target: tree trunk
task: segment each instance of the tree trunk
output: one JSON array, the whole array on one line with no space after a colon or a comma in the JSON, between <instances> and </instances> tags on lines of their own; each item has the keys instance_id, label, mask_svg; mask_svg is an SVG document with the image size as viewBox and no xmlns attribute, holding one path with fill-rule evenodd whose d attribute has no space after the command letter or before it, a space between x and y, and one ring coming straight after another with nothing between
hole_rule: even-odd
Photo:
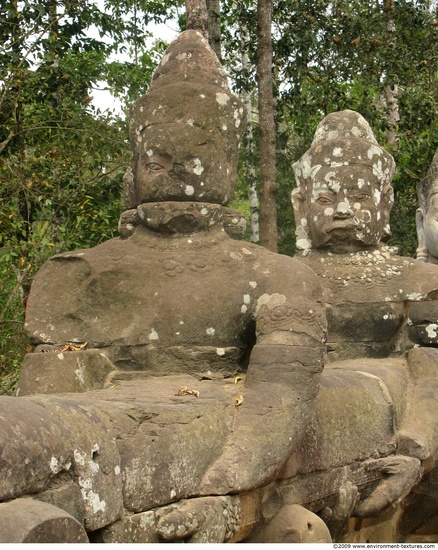
<instances>
[{"instance_id":1,"label":"tree trunk","mask_svg":"<svg viewBox=\"0 0 438 550\"><path fill-rule=\"evenodd\" d=\"M400 120L398 99L398 86L395 84L393 88L389 85L385 85L386 116L388 124L388 128L386 132L386 136L389 144L391 145L393 149L397 148L397 131L398 121Z\"/></svg>"},{"instance_id":2,"label":"tree trunk","mask_svg":"<svg viewBox=\"0 0 438 550\"><path fill-rule=\"evenodd\" d=\"M220 0L207 0L208 25L208 29L209 43L211 47L216 54L219 60L222 62L221 49L221 29Z\"/></svg>"},{"instance_id":3,"label":"tree trunk","mask_svg":"<svg viewBox=\"0 0 438 550\"><path fill-rule=\"evenodd\" d=\"M206 0L185 0L186 12L186 28L199 31L208 39L208 18Z\"/></svg>"},{"instance_id":4,"label":"tree trunk","mask_svg":"<svg viewBox=\"0 0 438 550\"><path fill-rule=\"evenodd\" d=\"M247 86L242 94L242 98L246 108L247 114L247 125L245 145L246 145L246 161L248 185L248 194L250 210L250 242L259 243L260 239L259 212L259 203L257 189L257 181L254 154L255 149L252 113L252 96L250 88ZM248 54L249 36L247 28L244 22L239 21L241 34L242 62L242 72L245 80L248 82L249 64Z\"/></svg>"},{"instance_id":5,"label":"tree trunk","mask_svg":"<svg viewBox=\"0 0 438 550\"><path fill-rule=\"evenodd\" d=\"M396 83L392 88L389 84L387 84L384 91L385 95L386 111L386 117L388 124L388 129L386 132L386 136L389 144L395 149L397 148L397 127L400 119L398 97L399 88ZM387 18L386 29L386 41L395 45L397 37L395 36L396 28L393 18L394 0L384 0L383 10Z\"/></svg>"},{"instance_id":6,"label":"tree trunk","mask_svg":"<svg viewBox=\"0 0 438 550\"><path fill-rule=\"evenodd\" d=\"M273 81L272 72L272 40L271 36L272 0L258 0L257 11L258 22L257 29L257 71L258 93L259 125L260 167L260 243L268 249L276 252L278 238L276 200L276 161L275 157L276 143L274 112Z\"/></svg>"}]
</instances>

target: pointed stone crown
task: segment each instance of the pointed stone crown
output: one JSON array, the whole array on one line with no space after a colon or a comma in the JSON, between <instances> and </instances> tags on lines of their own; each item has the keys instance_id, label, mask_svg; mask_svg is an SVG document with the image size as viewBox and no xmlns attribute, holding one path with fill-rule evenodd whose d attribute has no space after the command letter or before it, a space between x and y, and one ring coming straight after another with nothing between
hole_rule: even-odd
<instances>
[{"instance_id":1,"label":"pointed stone crown","mask_svg":"<svg viewBox=\"0 0 438 550\"><path fill-rule=\"evenodd\" d=\"M425 211L427 210L427 205L429 197L433 194L438 193L438 149L434 156L431 164L427 173L426 177L421 180L417 185L417 194L420 207Z\"/></svg>"}]
</instances>

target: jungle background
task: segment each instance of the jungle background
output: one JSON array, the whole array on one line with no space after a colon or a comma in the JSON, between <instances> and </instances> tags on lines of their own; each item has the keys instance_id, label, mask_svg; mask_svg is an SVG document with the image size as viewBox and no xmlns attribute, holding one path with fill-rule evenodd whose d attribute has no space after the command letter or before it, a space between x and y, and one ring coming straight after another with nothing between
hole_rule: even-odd
<instances>
[{"instance_id":1,"label":"jungle background","mask_svg":"<svg viewBox=\"0 0 438 550\"><path fill-rule=\"evenodd\" d=\"M153 24L168 22L184 31L187 19L183 0L152 1L148 0L4 0L0 6L0 394L13 394L24 354L31 349L24 328L25 303L33 276L48 257L64 250L90 247L117 235L118 217L123 208L121 199L122 177L131 157L126 126L129 104L147 90L153 71L168 44L153 37ZM272 21L272 68L276 139L275 196L279 253L294 255L294 222L289 193L295 186L291 166L309 146L318 123L330 112L349 108L360 112L369 122L380 144L394 155L398 169L394 179L395 205L391 216L392 244L404 255L414 256L417 244L415 220L417 182L425 176L438 145L438 10L436 1L380 0L274 0L269 8ZM249 123L241 154L238 183L231 206L244 212L248 221L247 240L259 241L258 197L263 196L260 180L259 116L257 98L257 0L212 0L206 2L216 23L215 47L228 74L231 87L248 105ZM93 92L104 85L121 106L121 112L99 109L93 102Z\"/></svg>"}]
</instances>

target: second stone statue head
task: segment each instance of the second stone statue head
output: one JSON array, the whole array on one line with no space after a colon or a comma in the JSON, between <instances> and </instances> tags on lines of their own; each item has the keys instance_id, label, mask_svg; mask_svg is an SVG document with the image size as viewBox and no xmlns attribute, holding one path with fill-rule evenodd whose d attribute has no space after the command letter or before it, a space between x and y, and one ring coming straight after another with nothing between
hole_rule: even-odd
<instances>
[{"instance_id":1,"label":"second stone statue head","mask_svg":"<svg viewBox=\"0 0 438 550\"><path fill-rule=\"evenodd\" d=\"M335 248L340 246L358 248L376 246L385 236L390 234L389 217L393 202L393 190L391 183L395 165L393 157L378 144L370 127L364 118L358 112L347 110L328 114L318 126L311 147L293 167L298 186L292 193L292 201L295 212L297 248L305 253L314 248Z\"/></svg>"},{"instance_id":2,"label":"second stone statue head","mask_svg":"<svg viewBox=\"0 0 438 550\"><path fill-rule=\"evenodd\" d=\"M125 178L125 200L129 208L134 208L142 203L164 201L191 201L226 204L233 193L237 175L237 166L239 146L246 124L246 115L243 104L228 88L226 76L216 56L203 36L197 31L189 30L180 34L166 51L155 73L149 90L132 105L130 113L130 139L133 155L130 169Z\"/></svg>"}]
</instances>

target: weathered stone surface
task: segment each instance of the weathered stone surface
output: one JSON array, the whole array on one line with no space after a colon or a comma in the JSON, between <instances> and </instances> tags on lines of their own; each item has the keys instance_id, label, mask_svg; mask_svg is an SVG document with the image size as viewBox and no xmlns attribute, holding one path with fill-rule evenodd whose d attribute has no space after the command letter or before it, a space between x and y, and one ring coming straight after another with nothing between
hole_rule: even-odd
<instances>
[{"instance_id":1,"label":"weathered stone surface","mask_svg":"<svg viewBox=\"0 0 438 550\"><path fill-rule=\"evenodd\" d=\"M414 348L409 351L408 362L411 375L410 384L409 404L406 416L399 433L399 448L402 453L424 460L436 456L438 449L438 381L437 377L438 349L430 348Z\"/></svg>"},{"instance_id":2,"label":"weathered stone surface","mask_svg":"<svg viewBox=\"0 0 438 550\"><path fill-rule=\"evenodd\" d=\"M27 327L37 351L27 359L22 381L23 392L40 394L0 403L7 410L0 432L5 477L0 498L9 499L31 494L34 499L55 504L83 523L93 542L237 542L254 537L271 542L330 540L324 521L335 537L342 537L350 516L378 516L405 498L424 471L431 472L435 465L435 426L427 409L435 394L435 378L431 371L434 354L401 356L407 346L408 303L436 297L438 286L427 266L397 257L379 242L387 234L392 195L393 158L379 147L366 121L351 111L328 117L318 129L311 151L295 169L302 186L294 196L302 208L308 199L310 216L299 218L300 246L307 253L312 245L330 249L325 255L312 252L302 262L238 240L243 227L241 215L225 207L234 186L238 145L243 129L243 106L226 88L226 78L204 39L190 30L176 40L164 56L148 94L137 101L131 112L130 137L134 155L124 183L128 209L120 218L120 236L94 248L56 255L36 275L28 302ZM327 331L324 302L328 303L331 360L344 356L348 361L334 362L323 372ZM64 345L78 350L60 358ZM414 409L416 399L423 399L424 409ZM426 429L420 446L417 436L422 428Z\"/></svg>"},{"instance_id":3,"label":"weathered stone surface","mask_svg":"<svg viewBox=\"0 0 438 550\"><path fill-rule=\"evenodd\" d=\"M404 359L394 359L383 364L377 360L359 360L334 363L324 371L321 382L321 387L308 423L305 435L282 473L283 478L306 474L315 471L323 471L372 457L385 456L395 450L395 437L399 415L404 414L406 397L401 393L405 388L407 367Z\"/></svg>"},{"instance_id":4,"label":"weathered stone surface","mask_svg":"<svg viewBox=\"0 0 438 550\"><path fill-rule=\"evenodd\" d=\"M133 152L131 167L132 178L128 176L125 191L128 207L135 207L142 203L158 201L197 201L222 204L226 204L231 197L236 179L239 144L246 125L246 115L242 102L228 89L226 76L216 56L200 33L190 30L180 34L166 52L154 75L149 91L134 103L130 112L130 139ZM174 94L178 89L178 101Z\"/></svg>"},{"instance_id":5,"label":"weathered stone surface","mask_svg":"<svg viewBox=\"0 0 438 550\"><path fill-rule=\"evenodd\" d=\"M122 483L120 473L120 458L112 435L108 430L108 420L88 402L82 406L74 399L37 396L30 398L7 398L0 400L0 407L5 406L5 411L1 414L2 468L2 477L0 483L2 500L40 491L50 488L50 484L59 476L70 473L81 489L84 509L85 526L90 530L96 529L120 517L122 512Z\"/></svg>"},{"instance_id":6,"label":"weathered stone surface","mask_svg":"<svg viewBox=\"0 0 438 550\"><path fill-rule=\"evenodd\" d=\"M409 309L409 317L408 324L409 338L414 344L431 346L432 345L436 347L438 344L438 303L437 299L432 301L411 303Z\"/></svg>"},{"instance_id":7,"label":"weathered stone surface","mask_svg":"<svg viewBox=\"0 0 438 550\"><path fill-rule=\"evenodd\" d=\"M341 247L358 246L363 247L376 246L385 234L389 235L389 216L393 201L393 191L391 185L391 179L395 169L395 163L391 155L379 146L368 123L360 114L350 110L328 114L318 126L311 147L293 166L294 174L299 186L291 192L296 222L297 248L307 253L313 248L321 248L335 250Z\"/></svg>"},{"instance_id":8,"label":"weathered stone surface","mask_svg":"<svg viewBox=\"0 0 438 550\"><path fill-rule=\"evenodd\" d=\"M88 399L82 404L74 398L69 397L49 398L36 396L31 399L53 413L61 421L64 428L64 445L71 461L70 467L81 490L84 506L85 527L91 531L97 529L121 517L123 504L120 459L108 417L101 412L98 403Z\"/></svg>"},{"instance_id":9,"label":"weathered stone surface","mask_svg":"<svg viewBox=\"0 0 438 550\"><path fill-rule=\"evenodd\" d=\"M324 522L315 514L298 505L288 505L283 507L279 513L255 536L250 538L248 542L257 543L304 543L308 544L317 543L332 543L330 532Z\"/></svg>"},{"instance_id":10,"label":"weathered stone surface","mask_svg":"<svg viewBox=\"0 0 438 550\"><path fill-rule=\"evenodd\" d=\"M416 220L418 241L417 256L418 260L434 264L438 264L438 224L437 220L438 206L438 151L436 151L426 177L417 184L417 193L419 205L416 214Z\"/></svg>"},{"instance_id":11,"label":"weathered stone surface","mask_svg":"<svg viewBox=\"0 0 438 550\"><path fill-rule=\"evenodd\" d=\"M171 542L210 543L238 542L243 539L253 528L255 524L259 519L259 500L257 494L240 496L203 497L186 500L182 500L174 504L149 511L128 516L108 527L103 529L92 538L92 542L118 543L116 542L143 543Z\"/></svg>"},{"instance_id":12,"label":"weathered stone surface","mask_svg":"<svg viewBox=\"0 0 438 550\"><path fill-rule=\"evenodd\" d=\"M1 397L0 402L0 431L1 453L0 500L2 501L17 497L27 493L36 493L44 489L52 478L62 471L68 471L71 466L71 452L66 446L66 430L59 418L52 412L26 399L19 399L11 397Z\"/></svg>"},{"instance_id":13,"label":"weathered stone surface","mask_svg":"<svg viewBox=\"0 0 438 550\"><path fill-rule=\"evenodd\" d=\"M89 543L88 537L82 525L66 512L49 504L29 499L17 499L10 502L0 504L0 543Z\"/></svg>"},{"instance_id":14,"label":"weathered stone surface","mask_svg":"<svg viewBox=\"0 0 438 550\"><path fill-rule=\"evenodd\" d=\"M49 393L84 392L90 390L104 387L108 374L116 369L102 351L96 350L83 350L85 351L34 353L26 355L20 372L19 386L17 394L21 396L40 393Z\"/></svg>"},{"instance_id":15,"label":"weathered stone surface","mask_svg":"<svg viewBox=\"0 0 438 550\"><path fill-rule=\"evenodd\" d=\"M80 487L71 479L74 477L67 474L65 480L62 476L58 476L51 482L51 488L36 494L34 498L39 501L45 502L63 510L73 517L83 525L84 525L84 504Z\"/></svg>"},{"instance_id":16,"label":"weathered stone surface","mask_svg":"<svg viewBox=\"0 0 438 550\"><path fill-rule=\"evenodd\" d=\"M311 147L293 167L298 187L291 192L297 228L296 237L301 259L317 273L323 286L327 308L329 361L363 357L385 357L401 353L416 343L435 343L424 332L434 333L434 326L413 328L409 316L409 304L429 300L437 301L438 293L438 281L435 268L411 259L397 256L394 250L382 243L390 234L389 217L393 202L392 176L395 169L393 158L377 142L368 124L358 113L348 110L329 114L318 126Z\"/></svg>"},{"instance_id":17,"label":"weathered stone surface","mask_svg":"<svg viewBox=\"0 0 438 550\"><path fill-rule=\"evenodd\" d=\"M412 305L413 316L420 315L421 311L433 313L437 294L437 286L436 267L410 259L397 256L388 247L382 246L373 251L364 250L342 254L329 254L322 250L316 250L301 260L317 274L323 284L327 307L329 360L333 361L362 357L385 357L402 352L407 347L411 346L408 335L412 335L414 342L425 343L433 342L420 335L418 327L414 327L409 319L411 315L408 304ZM433 336L433 322L427 330ZM421 300L433 300L425 302Z\"/></svg>"}]
</instances>

